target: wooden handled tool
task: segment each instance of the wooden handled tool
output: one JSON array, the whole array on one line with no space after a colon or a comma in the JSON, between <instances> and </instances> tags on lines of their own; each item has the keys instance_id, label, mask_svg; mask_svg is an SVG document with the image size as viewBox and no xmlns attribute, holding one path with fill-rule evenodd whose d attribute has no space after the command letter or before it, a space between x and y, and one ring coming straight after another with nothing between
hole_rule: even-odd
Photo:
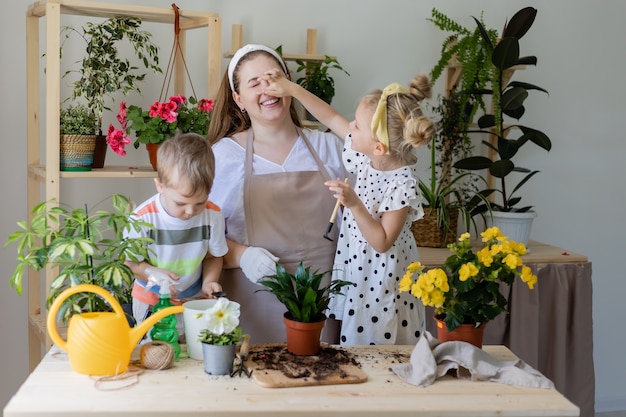
<instances>
[{"instance_id":1,"label":"wooden handled tool","mask_svg":"<svg viewBox=\"0 0 626 417\"><path fill-rule=\"evenodd\" d=\"M325 233L323 236L326 240L332 241L333 239L328 236L336 220L337 215L341 204L339 199L337 199L337 200L332 213ZM345 178L344 181L346 184L349 182L348 178Z\"/></svg>"}]
</instances>

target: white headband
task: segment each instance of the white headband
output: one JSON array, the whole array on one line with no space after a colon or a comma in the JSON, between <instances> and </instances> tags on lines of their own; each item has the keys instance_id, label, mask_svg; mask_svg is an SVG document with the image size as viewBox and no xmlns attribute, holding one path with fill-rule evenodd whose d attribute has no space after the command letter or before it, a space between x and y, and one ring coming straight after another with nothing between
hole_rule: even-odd
<instances>
[{"instance_id":1,"label":"white headband","mask_svg":"<svg viewBox=\"0 0 626 417\"><path fill-rule=\"evenodd\" d=\"M232 91L235 91L234 87L234 83L233 79L234 71L239 61L246 55L251 52L258 51L264 51L274 56L278 61L281 65L281 66L286 75L287 73L287 69L280 55L274 50L266 46L259 44L247 44L239 49L234 55L229 64L228 69L228 75L230 86Z\"/></svg>"}]
</instances>

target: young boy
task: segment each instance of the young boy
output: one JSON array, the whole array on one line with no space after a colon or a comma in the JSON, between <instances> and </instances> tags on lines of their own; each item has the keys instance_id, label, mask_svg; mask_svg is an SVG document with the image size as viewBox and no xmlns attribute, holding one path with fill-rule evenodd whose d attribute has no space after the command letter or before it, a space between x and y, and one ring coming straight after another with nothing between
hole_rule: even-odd
<instances>
[{"instance_id":1,"label":"young boy","mask_svg":"<svg viewBox=\"0 0 626 417\"><path fill-rule=\"evenodd\" d=\"M200 297L216 298L213 293L223 290L218 282L222 269L223 257L228 251L225 235L225 222L219 207L207 200L214 181L215 162L211 146L205 138L195 133L186 133L167 140L158 149L157 177L155 183L158 193L139 205L133 215L141 220L153 225L154 229L148 228L126 232L129 237L145 236L155 240L150 246L153 251L150 258L137 263L126 261L136 275L133 290L133 314L138 324L145 320L151 308L158 300L158 285L145 290L148 277L147 268L159 270L171 278L170 292L173 302L181 302L185 299Z\"/></svg>"}]
</instances>

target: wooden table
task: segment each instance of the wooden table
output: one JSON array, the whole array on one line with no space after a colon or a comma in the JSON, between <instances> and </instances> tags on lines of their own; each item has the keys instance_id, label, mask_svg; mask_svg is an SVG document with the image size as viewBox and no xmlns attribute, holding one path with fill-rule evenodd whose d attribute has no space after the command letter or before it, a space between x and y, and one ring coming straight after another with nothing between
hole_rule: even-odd
<instances>
[{"instance_id":1,"label":"wooden table","mask_svg":"<svg viewBox=\"0 0 626 417\"><path fill-rule=\"evenodd\" d=\"M532 292L521 280L516 280L510 288L504 285L500 289L509 302L509 314L504 314L488 324L485 331L484 344L505 345L517 356L541 372L555 383L556 388L580 408L581 417L594 417L595 385L593 354L592 290L592 266L586 256L540 242L530 241L528 247L529 253L523 257L524 263L530 266L538 277L538 283ZM420 262L429 267L440 266L451 253L447 248L433 248L419 247ZM434 321L427 318L427 328L435 336L436 332ZM432 309L427 309L427 313L432 314Z\"/></svg>"},{"instance_id":2,"label":"wooden table","mask_svg":"<svg viewBox=\"0 0 626 417\"><path fill-rule=\"evenodd\" d=\"M96 379L72 371L66 356L53 346L4 409L4 417L56 417L65 416L100 417L118 415L131 417L210 416L338 416L380 417L405 416L579 416L579 409L554 389L527 388L491 382L472 382L447 376L424 389L404 382L389 369L399 355L407 360L414 346L354 347L347 348L360 363L368 378L365 383L288 388L261 388L252 379L226 376L212 376L204 373L202 361L181 358L170 370L146 371L139 375L136 384L124 389L106 391L95 387ZM484 350L501 360L514 360L515 356L505 346L485 346Z\"/></svg>"}]
</instances>

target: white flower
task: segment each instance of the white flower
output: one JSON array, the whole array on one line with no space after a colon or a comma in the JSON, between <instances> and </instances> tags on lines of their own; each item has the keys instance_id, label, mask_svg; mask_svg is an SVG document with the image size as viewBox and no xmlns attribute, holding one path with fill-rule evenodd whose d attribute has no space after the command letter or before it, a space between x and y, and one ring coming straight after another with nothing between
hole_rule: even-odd
<instances>
[{"instance_id":1,"label":"white flower","mask_svg":"<svg viewBox=\"0 0 626 417\"><path fill-rule=\"evenodd\" d=\"M232 332L237 327L239 323L240 309L240 305L227 299L228 298L220 297L212 307L206 310L202 314L207 320L207 329L214 334L224 334Z\"/></svg>"}]
</instances>

